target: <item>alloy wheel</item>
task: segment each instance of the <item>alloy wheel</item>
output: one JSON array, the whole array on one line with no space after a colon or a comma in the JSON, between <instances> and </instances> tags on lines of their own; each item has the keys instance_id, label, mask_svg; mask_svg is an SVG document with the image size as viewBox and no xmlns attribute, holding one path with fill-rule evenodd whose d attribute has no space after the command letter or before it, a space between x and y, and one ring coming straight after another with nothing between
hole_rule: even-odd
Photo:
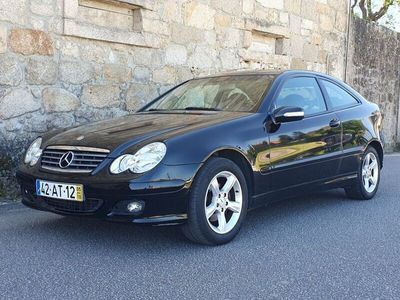
<instances>
[{"instance_id":1,"label":"alloy wheel","mask_svg":"<svg viewBox=\"0 0 400 300\"><path fill-rule=\"evenodd\" d=\"M235 175L228 171L224 171L217 174L211 181L208 187L205 199L205 213L208 224L213 231L219 234L225 234L231 231L238 222L242 210L243 198L242 189L239 181Z\"/></svg>"},{"instance_id":2,"label":"alloy wheel","mask_svg":"<svg viewBox=\"0 0 400 300\"><path fill-rule=\"evenodd\" d=\"M362 168L362 179L363 185L365 189L368 193L372 193L375 189L378 183L379 175L379 164L377 158L374 153L370 152L364 157Z\"/></svg>"}]
</instances>

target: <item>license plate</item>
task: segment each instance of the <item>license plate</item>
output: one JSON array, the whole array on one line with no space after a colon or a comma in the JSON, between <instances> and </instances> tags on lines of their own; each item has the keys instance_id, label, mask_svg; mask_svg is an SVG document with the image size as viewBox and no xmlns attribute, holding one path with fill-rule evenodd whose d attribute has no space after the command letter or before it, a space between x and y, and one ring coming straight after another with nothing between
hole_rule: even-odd
<instances>
[{"instance_id":1,"label":"license plate","mask_svg":"<svg viewBox=\"0 0 400 300\"><path fill-rule=\"evenodd\" d=\"M83 189L83 185L79 184L70 184L53 182L43 181L38 179L36 182L36 194L39 196L52 198L65 200L83 202L84 198Z\"/></svg>"}]
</instances>

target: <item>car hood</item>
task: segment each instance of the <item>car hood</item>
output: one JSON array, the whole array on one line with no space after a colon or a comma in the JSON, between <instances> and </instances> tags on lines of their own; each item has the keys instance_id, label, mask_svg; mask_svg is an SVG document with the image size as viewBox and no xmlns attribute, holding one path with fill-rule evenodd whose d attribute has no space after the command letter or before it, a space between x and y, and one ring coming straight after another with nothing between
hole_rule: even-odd
<instances>
[{"instance_id":1,"label":"car hood","mask_svg":"<svg viewBox=\"0 0 400 300\"><path fill-rule=\"evenodd\" d=\"M51 145L57 145L80 146L95 147L113 150L118 147L124 145L131 146L149 139L165 140L174 136L234 119L249 115L251 113L237 112L178 112L174 113L160 112L143 112L89 124L80 126L62 131L48 138L44 137L44 147Z\"/></svg>"}]
</instances>

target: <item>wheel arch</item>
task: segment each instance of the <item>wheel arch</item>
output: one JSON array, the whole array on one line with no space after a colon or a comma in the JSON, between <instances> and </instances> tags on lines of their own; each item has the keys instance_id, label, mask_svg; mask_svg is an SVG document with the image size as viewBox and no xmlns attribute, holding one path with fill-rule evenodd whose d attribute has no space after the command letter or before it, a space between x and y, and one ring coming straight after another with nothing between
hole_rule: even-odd
<instances>
[{"instance_id":1,"label":"wheel arch","mask_svg":"<svg viewBox=\"0 0 400 300\"><path fill-rule=\"evenodd\" d=\"M241 169L245 176L246 182L248 189L249 199L250 203L254 192L254 177L253 170L251 164L248 159L243 153L236 149L232 148L224 148L216 150L208 156L206 160L212 157L220 157L228 159L235 163Z\"/></svg>"},{"instance_id":2,"label":"wheel arch","mask_svg":"<svg viewBox=\"0 0 400 300\"><path fill-rule=\"evenodd\" d=\"M373 147L377 152L379 157L381 168L383 167L383 160L384 152L382 144L379 141L375 140L374 140L369 143L368 143L367 147Z\"/></svg>"}]
</instances>

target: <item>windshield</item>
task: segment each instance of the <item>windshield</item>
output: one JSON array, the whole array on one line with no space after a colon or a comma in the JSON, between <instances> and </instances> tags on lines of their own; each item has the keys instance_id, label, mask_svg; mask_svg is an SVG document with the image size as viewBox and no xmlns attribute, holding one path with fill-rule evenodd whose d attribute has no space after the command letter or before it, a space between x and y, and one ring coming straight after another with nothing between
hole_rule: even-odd
<instances>
[{"instance_id":1,"label":"windshield","mask_svg":"<svg viewBox=\"0 0 400 300\"><path fill-rule=\"evenodd\" d=\"M273 75L242 75L238 76L230 76L195 79L187 82L173 90L156 101L143 111L182 110L206 110L247 112L254 111L259 105L265 93L271 82L276 77Z\"/></svg>"}]
</instances>

